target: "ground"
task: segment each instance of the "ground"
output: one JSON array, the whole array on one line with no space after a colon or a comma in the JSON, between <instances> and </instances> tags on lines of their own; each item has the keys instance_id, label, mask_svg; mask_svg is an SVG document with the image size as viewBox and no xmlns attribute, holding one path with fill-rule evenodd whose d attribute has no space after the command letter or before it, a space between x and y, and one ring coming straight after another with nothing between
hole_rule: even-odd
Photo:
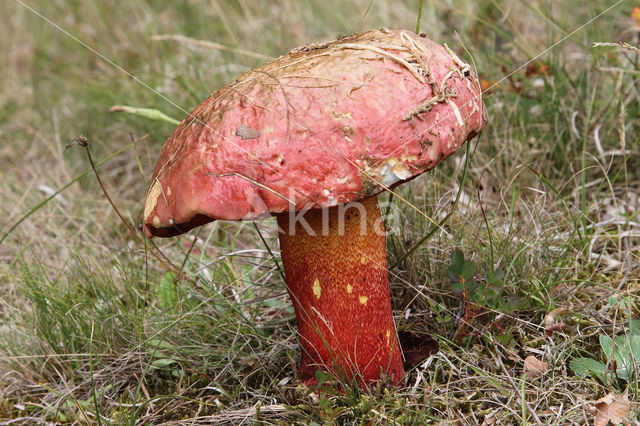
<instances>
[{"instance_id":1,"label":"ground","mask_svg":"<svg viewBox=\"0 0 640 426\"><path fill-rule=\"evenodd\" d=\"M640 269L640 121L639 23L634 1L452 1L433 2L380 0L336 1L210 1L148 2L7 0L0 4L0 292L0 421L71 423L324 423L587 424L617 413L631 422L640 420L637 357ZM359 390L322 375L315 393L300 386L295 375L298 351L293 310L275 262L279 255L274 222L215 222L181 237L145 245L139 238L145 190L159 152L175 125L160 120L109 110L114 104L150 108L180 120L205 97L245 71L306 42L323 42L354 31L384 26L415 30L418 23L431 39L446 43L478 72L490 118L487 128L463 151L399 190L400 197L379 196L392 213L387 220L392 305L410 369L400 387ZM86 150L77 143L66 150L67 143L84 135L105 189L123 216L119 218L90 168Z\"/></svg>"}]
</instances>

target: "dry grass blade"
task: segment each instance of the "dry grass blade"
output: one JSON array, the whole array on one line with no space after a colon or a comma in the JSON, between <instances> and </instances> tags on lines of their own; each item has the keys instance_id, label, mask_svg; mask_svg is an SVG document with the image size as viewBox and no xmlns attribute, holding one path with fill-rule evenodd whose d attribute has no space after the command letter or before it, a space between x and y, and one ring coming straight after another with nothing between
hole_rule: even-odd
<instances>
[{"instance_id":1,"label":"dry grass blade","mask_svg":"<svg viewBox=\"0 0 640 426\"><path fill-rule=\"evenodd\" d=\"M213 50L223 50L242 55L263 60L269 60L273 59L272 57L249 51L244 49L236 48L205 40L199 40L178 34L160 34L150 37L150 40L155 41L172 40L181 42L190 45Z\"/></svg>"}]
</instances>

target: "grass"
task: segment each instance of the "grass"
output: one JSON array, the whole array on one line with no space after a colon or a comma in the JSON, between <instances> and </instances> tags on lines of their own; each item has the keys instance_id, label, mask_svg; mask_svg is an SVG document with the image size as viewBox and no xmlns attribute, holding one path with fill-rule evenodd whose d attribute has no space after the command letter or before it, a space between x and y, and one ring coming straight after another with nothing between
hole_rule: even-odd
<instances>
[{"instance_id":1,"label":"grass","mask_svg":"<svg viewBox=\"0 0 640 426\"><path fill-rule=\"evenodd\" d=\"M434 339L440 350L415 365L399 389L348 390L338 394L329 386L312 395L297 385L295 374L298 351L293 310L268 248L278 254L273 222L258 223L266 248L252 224L216 222L177 239L155 241L182 274L172 273L131 236L102 193L81 148L64 149L67 141L85 134L97 162L119 152L99 168L101 178L126 219L138 227L148 178L172 124L106 110L117 104L153 108L179 119L209 94L244 71L307 41L327 40L354 30L383 26L415 29L419 2L369 1L181 1L170 7L161 2L29 1L28 5L158 92L152 92L15 1L0 5L0 170L0 235L0 381L0 420L96 423L192 422L197 423L451 423L469 424L582 423L593 417L589 403L608 393L628 390L631 401L639 400L638 386L576 375L569 367L570 360L586 356L607 363L598 336L621 334L640 309L640 172L640 109L638 52L617 47L593 47L593 42L637 43L638 29L628 16L637 2L627 0L574 34L570 33L613 4L605 1L533 1L423 2L420 29L473 62L486 86L490 125L472 144L466 170L464 152L399 190L401 194L437 222L448 214L459 191L460 201L445 225L405 256L431 230L431 221L394 198L388 243L392 299L399 330ZM447 272L455 249L475 265L476 288L461 291ZM523 374L524 359L531 354L549 363L549 371L535 379ZM544 320L554 308L567 308L561 329L547 334ZM161 40L167 33L220 44L216 48L192 41ZM527 61L554 44L558 44L528 66ZM66 189L34 210L45 199L68 184ZM635 405L630 414L637 421L640 415Z\"/></svg>"}]
</instances>

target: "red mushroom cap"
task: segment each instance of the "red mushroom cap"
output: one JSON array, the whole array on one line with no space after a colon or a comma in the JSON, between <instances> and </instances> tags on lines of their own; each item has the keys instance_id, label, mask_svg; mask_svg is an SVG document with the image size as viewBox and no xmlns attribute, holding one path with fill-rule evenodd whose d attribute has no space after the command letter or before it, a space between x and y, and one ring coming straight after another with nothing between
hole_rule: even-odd
<instances>
[{"instance_id":1,"label":"red mushroom cap","mask_svg":"<svg viewBox=\"0 0 640 426\"><path fill-rule=\"evenodd\" d=\"M477 78L466 64L448 48L405 30L380 29L351 35L326 44L305 46L247 73L213 94L184 119L166 143L154 171L145 201L144 222L146 235L173 236L215 219L231 220L250 219L291 209L324 208L374 195L388 187L412 178L434 167L482 129L487 119Z\"/></svg>"}]
</instances>

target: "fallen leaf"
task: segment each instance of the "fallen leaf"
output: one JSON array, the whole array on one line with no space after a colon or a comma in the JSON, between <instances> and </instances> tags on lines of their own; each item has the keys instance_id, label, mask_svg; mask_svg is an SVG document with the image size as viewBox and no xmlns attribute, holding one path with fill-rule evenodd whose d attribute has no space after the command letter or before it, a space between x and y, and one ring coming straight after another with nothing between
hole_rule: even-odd
<instances>
[{"instance_id":1,"label":"fallen leaf","mask_svg":"<svg viewBox=\"0 0 640 426\"><path fill-rule=\"evenodd\" d=\"M626 390L625 393L621 395L617 395L610 393L596 401L595 404L597 410L594 421L594 426L605 426L610 422L615 425L622 423L626 426L630 424L627 419L631 406Z\"/></svg>"},{"instance_id":2,"label":"fallen leaf","mask_svg":"<svg viewBox=\"0 0 640 426\"><path fill-rule=\"evenodd\" d=\"M558 322L546 327L545 326L545 330L549 336L553 334L553 332L559 332L564 330L565 326L565 324L561 322Z\"/></svg>"},{"instance_id":3,"label":"fallen leaf","mask_svg":"<svg viewBox=\"0 0 640 426\"><path fill-rule=\"evenodd\" d=\"M554 324L556 320L556 317L558 317L566 314L570 312L571 307L566 307L564 308L558 308L554 309L547 314L544 320L544 322L545 326L549 326Z\"/></svg>"},{"instance_id":4,"label":"fallen leaf","mask_svg":"<svg viewBox=\"0 0 640 426\"><path fill-rule=\"evenodd\" d=\"M439 351L439 346L437 342L429 337L408 331L403 330L398 332L399 342L405 357L405 368L410 369L419 364L422 360Z\"/></svg>"},{"instance_id":5,"label":"fallen leaf","mask_svg":"<svg viewBox=\"0 0 640 426\"><path fill-rule=\"evenodd\" d=\"M535 356L529 355L524 361L524 369L526 374L530 377L536 377L545 373L548 371L549 367L548 363L537 359Z\"/></svg>"},{"instance_id":6,"label":"fallen leaf","mask_svg":"<svg viewBox=\"0 0 640 426\"><path fill-rule=\"evenodd\" d=\"M571 307L559 308L554 309L547 314L544 319L543 323L546 333L550 336L556 331L562 331L564 328L564 324L561 322L557 322L556 319L558 317L566 314L570 312L573 306L569 306Z\"/></svg>"}]
</instances>

